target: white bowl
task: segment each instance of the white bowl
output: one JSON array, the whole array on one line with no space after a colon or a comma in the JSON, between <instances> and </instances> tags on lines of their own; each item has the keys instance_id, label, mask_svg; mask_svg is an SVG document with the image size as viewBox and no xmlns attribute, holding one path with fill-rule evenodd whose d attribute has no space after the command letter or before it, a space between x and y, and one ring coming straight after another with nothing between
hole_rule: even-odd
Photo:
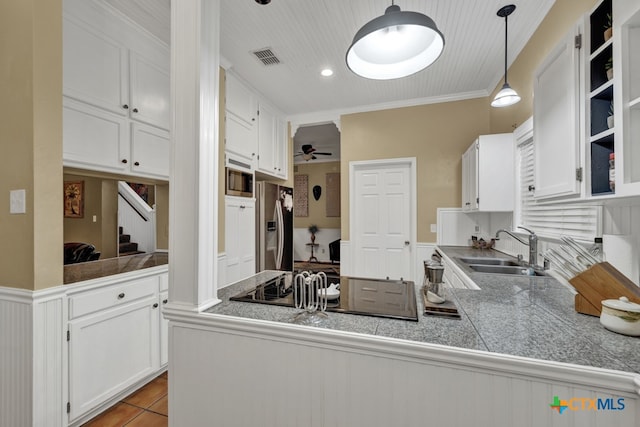
<instances>
[{"instance_id":1,"label":"white bowl","mask_svg":"<svg viewBox=\"0 0 640 427\"><path fill-rule=\"evenodd\" d=\"M328 287L319 289L319 295L322 296L326 296L327 301L328 300L334 300L340 297L340 292L337 285L333 284L332 284Z\"/></svg>"},{"instance_id":2,"label":"white bowl","mask_svg":"<svg viewBox=\"0 0 640 427\"><path fill-rule=\"evenodd\" d=\"M610 299L602 301L602 310L600 318L600 323L607 329L622 334L632 336L640 336L640 305L629 301L626 297L620 297L619 300Z\"/></svg>"}]
</instances>

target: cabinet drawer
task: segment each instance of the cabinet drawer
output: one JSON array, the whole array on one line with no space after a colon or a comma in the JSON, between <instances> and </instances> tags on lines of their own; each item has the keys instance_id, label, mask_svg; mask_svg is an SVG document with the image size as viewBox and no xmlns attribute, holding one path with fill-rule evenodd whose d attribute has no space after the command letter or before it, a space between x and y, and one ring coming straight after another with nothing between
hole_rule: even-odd
<instances>
[{"instance_id":1,"label":"cabinet drawer","mask_svg":"<svg viewBox=\"0 0 640 427\"><path fill-rule=\"evenodd\" d=\"M159 285L158 276L154 276L132 281L127 281L113 285L109 285L104 288L96 289L75 295L69 298L69 318L72 319L102 310L114 307L157 294Z\"/></svg>"}]
</instances>

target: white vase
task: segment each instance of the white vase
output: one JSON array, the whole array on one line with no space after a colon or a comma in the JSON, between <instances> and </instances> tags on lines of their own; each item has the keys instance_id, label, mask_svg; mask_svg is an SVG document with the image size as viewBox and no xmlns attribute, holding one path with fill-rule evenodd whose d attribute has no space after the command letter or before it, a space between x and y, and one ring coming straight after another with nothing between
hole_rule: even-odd
<instances>
[{"instance_id":1,"label":"white vase","mask_svg":"<svg viewBox=\"0 0 640 427\"><path fill-rule=\"evenodd\" d=\"M608 80L611 80L613 77L613 68L606 70L606 75Z\"/></svg>"},{"instance_id":2,"label":"white vase","mask_svg":"<svg viewBox=\"0 0 640 427\"><path fill-rule=\"evenodd\" d=\"M613 128L614 126L614 116L612 115L607 117L607 124L609 129Z\"/></svg>"}]
</instances>

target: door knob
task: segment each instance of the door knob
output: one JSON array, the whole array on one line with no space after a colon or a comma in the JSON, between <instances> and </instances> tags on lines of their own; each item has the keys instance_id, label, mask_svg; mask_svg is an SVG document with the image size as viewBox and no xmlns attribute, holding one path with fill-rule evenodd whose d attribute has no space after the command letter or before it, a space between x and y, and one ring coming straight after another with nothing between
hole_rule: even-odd
<instances>
[{"instance_id":1,"label":"door knob","mask_svg":"<svg viewBox=\"0 0 640 427\"><path fill-rule=\"evenodd\" d=\"M405 246L409 246L410 245L410 241L406 241L404 242Z\"/></svg>"}]
</instances>

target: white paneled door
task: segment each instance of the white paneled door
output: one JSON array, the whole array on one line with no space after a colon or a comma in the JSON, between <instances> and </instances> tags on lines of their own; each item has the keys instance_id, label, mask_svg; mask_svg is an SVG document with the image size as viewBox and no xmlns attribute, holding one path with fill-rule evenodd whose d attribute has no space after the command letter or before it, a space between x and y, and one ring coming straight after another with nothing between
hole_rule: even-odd
<instances>
[{"instance_id":1,"label":"white paneled door","mask_svg":"<svg viewBox=\"0 0 640 427\"><path fill-rule=\"evenodd\" d=\"M353 276L362 277L400 279L412 280L412 248L415 243L414 173L412 160L397 160L393 159L388 161L360 162L351 165L352 208L351 235L353 247Z\"/></svg>"}]
</instances>

